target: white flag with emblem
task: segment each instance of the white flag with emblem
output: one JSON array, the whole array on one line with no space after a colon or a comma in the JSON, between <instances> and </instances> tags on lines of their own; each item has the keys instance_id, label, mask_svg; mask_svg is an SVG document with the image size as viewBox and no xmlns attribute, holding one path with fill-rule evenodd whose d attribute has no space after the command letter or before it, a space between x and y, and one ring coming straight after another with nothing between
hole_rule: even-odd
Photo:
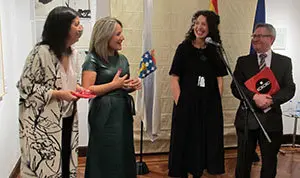
<instances>
[{"instance_id":1,"label":"white flag with emblem","mask_svg":"<svg viewBox=\"0 0 300 178\"><path fill-rule=\"evenodd\" d=\"M146 130L147 135L150 137L151 141L153 141L157 138L160 127L160 114L159 99L157 95L156 76L157 69L151 73L144 78L143 79L143 86L141 91L137 91L136 101L136 105L137 115L141 116ZM147 53L147 52L151 51L152 47L152 20L153 4L153 0L144 0L144 15L143 38L143 54Z\"/></svg>"}]
</instances>

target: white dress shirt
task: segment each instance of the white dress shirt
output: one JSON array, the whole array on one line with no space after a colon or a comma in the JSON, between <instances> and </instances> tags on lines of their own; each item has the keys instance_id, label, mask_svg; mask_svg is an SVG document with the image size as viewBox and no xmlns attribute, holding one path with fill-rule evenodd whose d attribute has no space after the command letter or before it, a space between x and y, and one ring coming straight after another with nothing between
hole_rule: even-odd
<instances>
[{"instance_id":1,"label":"white dress shirt","mask_svg":"<svg viewBox=\"0 0 300 178\"><path fill-rule=\"evenodd\" d=\"M266 66L267 68L268 66L270 69L271 65L272 52L270 48L265 54L267 54L267 57L265 58ZM257 53L258 64L260 64L260 60L261 60L259 56L261 56L259 55L263 53Z\"/></svg>"}]
</instances>

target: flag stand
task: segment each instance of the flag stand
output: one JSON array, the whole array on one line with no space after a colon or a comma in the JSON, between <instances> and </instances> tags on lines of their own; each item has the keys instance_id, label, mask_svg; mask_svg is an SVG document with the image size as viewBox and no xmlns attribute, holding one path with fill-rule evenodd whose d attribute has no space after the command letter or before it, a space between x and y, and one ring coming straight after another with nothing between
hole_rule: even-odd
<instances>
[{"instance_id":1,"label":"flag stand","mask_svg":"<svg viewBox=\"0 0 300 178\"><path fill-rule=\"evenodd\" d=\"M140 137L140 158L139 162L136 163L136 171L137 175L141 175L148 174L149 172L149 170L145 162L143 162L143 122L141 119L141 128L140 132L141 130Z\"/></svg>"}]
</instances>

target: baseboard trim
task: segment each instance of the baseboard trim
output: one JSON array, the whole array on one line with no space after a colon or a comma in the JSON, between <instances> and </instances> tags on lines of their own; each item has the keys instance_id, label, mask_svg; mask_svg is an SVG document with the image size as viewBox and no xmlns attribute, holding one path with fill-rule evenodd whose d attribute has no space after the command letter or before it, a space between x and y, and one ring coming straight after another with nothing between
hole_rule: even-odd
<instances>
[{"instance_id":1,"label":"baseboard trim","mask_svg":"<svg viewBox=\"0 0 300 178\"><path fill-rule=\"evenodd\" d=\"M18 178L19 173L20 175L20 170L21 158L19 158L16 164L9 177L10 178Z\"/></svg>"},{"instance_id":2,"label":"baseboard trim","mask_svg":"<svg viewBox=\"0 0 300 178\"><path fill-rule=\"evenodd\" d=\"M78 149L78 156L81 157L86 157L87 151L87 146L80 146ZM143 155L155 155L168 154L168 152L156 152L152 153L143 153ZM137 153L134 155L138 156L141 154Z\"/></svg>"},{"instance_id":3,"label":"baseboard trim","mask_svg":"<svg viewBox=\"0 0 300 178\"><path fill-rule=\"evenodd\" d=\"M286 134L288 135L283 135L283 140L282 144L283 146L286 145L291 145L293 141L293 135L291 134ZM80 146L78 149L78 156L81 157L86 157L87 150L87 146ZM167 154L167 152L162 152L160 153L145 153L142 155L150 155L163 154ZM296 139L295 144L296 144L300 145L300 135L296 135ZM237 147L227 147L224 149L232 149ZM137 153L136 156L141 155Z\"/></svg>"},{"instance_id":4,"label":"baseboard trim","mask_svg":"<svg viewBox=\"0 0 300 178\"><path fill-rule=\"evenodd\" d=\"M286 134L288 135L283 135L283 140L282 144L285 145L289 145L293 143L293 135L291 134ZM295 144L298 144L299 146L300 142L300 135L296 135L295 140Z\"/></svg>"}]
</instances>

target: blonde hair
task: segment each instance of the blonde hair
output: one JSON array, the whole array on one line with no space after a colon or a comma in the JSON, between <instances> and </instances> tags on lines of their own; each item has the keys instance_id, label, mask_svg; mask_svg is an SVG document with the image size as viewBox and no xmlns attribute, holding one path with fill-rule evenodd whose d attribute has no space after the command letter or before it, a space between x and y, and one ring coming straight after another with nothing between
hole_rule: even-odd
<instances>
[{"instance_id":1,"label":"blonde hair","mask_svg":"<svg viewBox=\"0 0 300 178\"><path fill-rule=\"evenodd\" d=\"M109 48L109 42L112 37L116 27L116 24L119 24L122 28L122 24L118 19L111 17L105 17L96 21L95 25L94 25L91 37L89 48L89 52L94 52L102 59L107 62L108 62Z\"/></svg>"}]
</instances>

